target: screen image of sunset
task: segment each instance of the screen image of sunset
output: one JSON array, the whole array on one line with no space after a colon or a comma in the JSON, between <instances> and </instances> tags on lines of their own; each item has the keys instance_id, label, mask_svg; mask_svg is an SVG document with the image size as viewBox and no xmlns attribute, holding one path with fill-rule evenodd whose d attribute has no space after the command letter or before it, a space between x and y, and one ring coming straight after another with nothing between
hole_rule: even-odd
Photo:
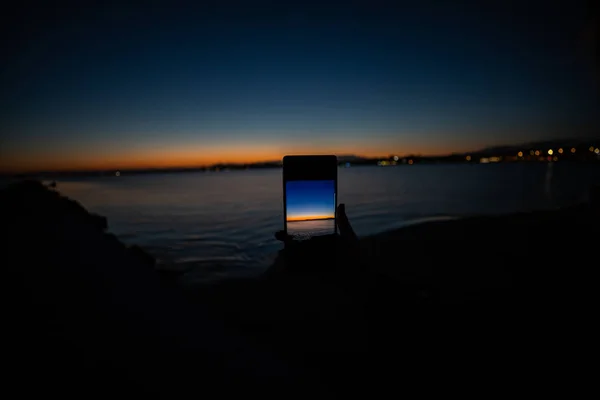
<instances>
[{"instance_id":1,"label":"screen image of sunset","mask_svg":"<svg viewBox=\"0 0 600 400\"><path fill-rule=\"evenodd\" d=\"M295 222L313 220L333 219L335 215L335 184L333 180L328 180L322 181L288 181L286 184L286 210L288 222Z\"/></svg>"},{"instance_id":2,"label":"screen image of sunset","mask_svg":"<svg viewBox=\"0 0 600 400\"><path fill-rule=\"evenodd\" d=\"M292 236L298 238L302 237L307 238L314 236L327 235L335 233L335 181L331 180L314 180L310 181L288 181L286 184L286 225L287 233Z\"/></svg>"}]
</instances>

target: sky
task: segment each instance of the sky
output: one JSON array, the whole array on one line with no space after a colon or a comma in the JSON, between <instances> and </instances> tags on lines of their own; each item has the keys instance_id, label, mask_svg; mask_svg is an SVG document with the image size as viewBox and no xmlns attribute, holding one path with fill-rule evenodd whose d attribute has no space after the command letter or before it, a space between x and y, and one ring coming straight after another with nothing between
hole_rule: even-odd
<instances>
[{"instance_id":1,"label":"sky","mask_svg":"<svg viewBox=\"0 0 600 400\"><path fill-rule=\"evenodd\" d=\"M312 181L290 181L286 182L286 214L287 221L326 218L335 218L335 182L330 180L314 180Z\"/></svg>"},{"instance_id":2,"label":"sky","mask_svg":"<svg viewBox=\"0 0 600 400\"><path fill-rule=\"evenodd\" d=\"M114 169L205 165L221 162L249 162L279 160L286 154L353 154L365 156L416 154L432 155L475 150L482 147L570 137L590 137L598 134L599 76L595 75L593 23L586 3L568 2L465 1L449 2L427 0L409 3L395 2L393 6L369 2L200 2L203 6L185 7L176 2L148 2L144 9L124 2L59 2L57 7L19 2L21 9L3 10L0 79L0 172L69 169Z\"/></svg>"}]
</instances>

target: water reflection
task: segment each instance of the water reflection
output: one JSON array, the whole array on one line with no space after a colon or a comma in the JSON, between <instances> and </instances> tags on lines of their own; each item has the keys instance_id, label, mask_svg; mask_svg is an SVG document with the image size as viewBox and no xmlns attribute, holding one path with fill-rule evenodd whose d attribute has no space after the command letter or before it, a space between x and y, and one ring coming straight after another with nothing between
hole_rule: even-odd
<instances>
[{"instance_id":1,"label":"water reflection","mask_svg":"<svg viewBox=\"0 0 600 400\"><path fill-rule=\"evenodd\" d=\"M260 267L282 246L273 239L273 232L284 228L283 213L281 169L265 170L233 171L226 174L193 173L132 176L124 173L119 177L58 181L58 190L79 201L91 211L107 216L110 230L127 242L142 245L169 262L190 261L209 263L213 260L236 260L246 266ZM600 182L600 169L596 167L549 163L545 164L421 165L384 168L370 167L339 168L338 200L347 204L347 212L357 233L363 236L399 227L416 220L438 217L511 212L560 206L580 201L593 183Z\"/></svg>"}]
</instances>

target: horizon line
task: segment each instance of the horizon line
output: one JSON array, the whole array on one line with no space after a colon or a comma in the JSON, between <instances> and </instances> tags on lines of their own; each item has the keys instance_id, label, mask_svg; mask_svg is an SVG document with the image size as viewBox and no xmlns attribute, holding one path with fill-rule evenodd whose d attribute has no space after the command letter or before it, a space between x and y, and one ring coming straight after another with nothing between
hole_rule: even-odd
<instances>
[{"instance_id":1,"label":"horizon line","mask_svg":"<svg viewBox=\"0 0 600 400\"><path fill-rule=\"evenodd\" d=\"M50 173L108 173L134 171L146 171L159 170L164 171L190 169L206 169L218 167L237 166L249 166L265 164L274 164L283 165L283 156L277 160L269 160L250 162L221 162L209 164L182 165L162 166L121 167L117 166L109 168L100 168L96 167L86 168L58 168L54 169L18 170L13 171L7 170L0 170L0 174L9 175L26 175ZM425 158L430 157L445 157L459 154L474 153L476 152L453 152L455 153L433 154L406 154L401 156L398 154L398 158L417 157ZM338 157L351 157L364 160L387 159L390 155L368 156L364 156L353 154L332 154ZM301 154L305 156L311 154Z\"/></svg>"},{"instance_id":2,"label":"horizon line","mask_svg":"<svg viewBox=\"0 0 600 400\"><path fill-rule=\"evenodd\" d=\"M0 175L29 175L42 174L65 173L95 173L125 171L146 171L159 170L163 171L191 169L204 169L213 168L221 166L250 166L264 164L282 164L283 154L278 160L266 160L249 162L223 161L206 164L200 164L160 166L149 165L136 167L134 166L119 166L78 168L68 167L46 168L23 168L25 169L13 168L0 170ZM594 140L592 137L581 138L561 139L553 139L516 144L496 145L489 145L484 148L480 148L476 150L458 151L446 153L425 154L417 153L389 153L385 155L367 156L349 153L345 153L337 154L333 152L329 153L340 157L353 157L359 159L383 159L387 158L392 154L396 155L400 158L415 157L426 158L445 157L469 154L476 154L494 148L513 147L528 146L545 143L565 141L572 142L576 141L582 144Z\"/></svg>"},{"instance_id":3,"label":"horizon line","mask_svg":"<svg viewBox=\"0 0 600 400\"><path fill-rule=\"evenodd\" d=\"M335 219L335 216L331 216L333 217L323 217L302 219L287 219L286 222L302 222L306 221L325 220L331 220Z\"/></svg>"}]
</instances>

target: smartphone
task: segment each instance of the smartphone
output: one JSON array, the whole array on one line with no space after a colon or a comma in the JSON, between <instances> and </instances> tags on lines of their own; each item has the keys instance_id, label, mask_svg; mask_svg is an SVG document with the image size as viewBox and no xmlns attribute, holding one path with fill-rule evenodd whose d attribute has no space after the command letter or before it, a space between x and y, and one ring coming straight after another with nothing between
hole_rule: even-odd
<instances>
[{"instance_id":1,"label":"smartphone","mask_svg":"<svg viewBox=\"0 0 600 400\"><path fill-rule=\"evenodd\" d=\"M283 157L284 231L295 241L300 241L312 239L316 237L332 236L337 234L336 212L337 204L337 157L332 155L310 155L306 156L287 156Z\"/></svg>"}]
</instances>

